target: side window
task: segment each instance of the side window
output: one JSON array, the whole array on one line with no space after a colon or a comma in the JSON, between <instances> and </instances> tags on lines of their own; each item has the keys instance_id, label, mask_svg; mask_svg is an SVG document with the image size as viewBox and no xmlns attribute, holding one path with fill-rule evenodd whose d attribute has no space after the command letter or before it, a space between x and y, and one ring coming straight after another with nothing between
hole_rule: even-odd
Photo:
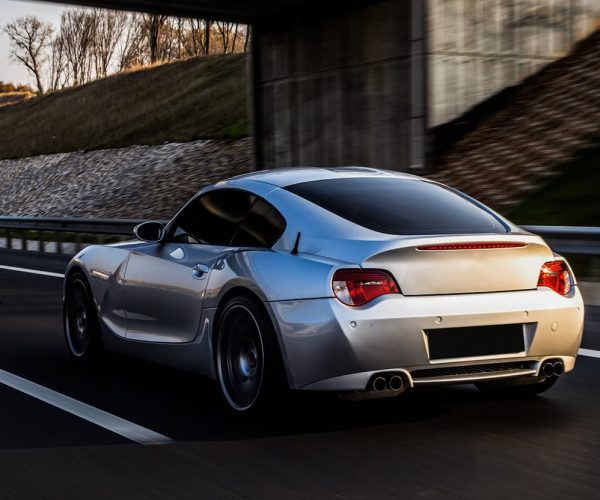
<instances>
[{"instance_id":1,"label":"side window","mask_svg":"<svg viewBox=\"0 0 600 500\"><path fill-rule=\"evenodd\" d=\"M247 192L228 189L222 189L209 192L197 198L185 208L176 220L174 229L172 233L172 240L183 243L199 243L221 245L229 244L240 223L251 209L257 197Z\"/></svg>"},{"instance_id":2,"label":"side window","mask_svg":"<svg viewBox=\"0 0 600 500\"><path fill-rule=\"evenodd\" d=\"M232 246L264 247L269 248L277 241L285 229L286 223L282 215L271 205L261 198L257 198L256 202L236 233L232 242Z\"/></svg>"}]
</instances>

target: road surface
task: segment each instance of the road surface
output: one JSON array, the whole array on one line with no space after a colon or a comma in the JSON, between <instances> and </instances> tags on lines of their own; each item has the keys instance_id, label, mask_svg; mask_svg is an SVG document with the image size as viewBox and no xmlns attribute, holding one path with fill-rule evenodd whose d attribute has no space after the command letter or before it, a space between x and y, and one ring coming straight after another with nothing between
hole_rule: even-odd
<instances>
[{"instance_id":1,"label":"road surface","mask_svg":"<svg viewBox=\"0 0 600 500\"><path fill-rule=\"evenodd\" d=\"M470 386L420 390L398 400L346 403L322 394L300 394L270 416L248 418L234 415L225 407L213 383L195 375L111 354L98 366L83 369L69 360L63 342L61 320L61 279L52 274L64 271L65 258L1 251L0 262L0 498L144 498L261 498L349 498L353 499L406 498L552 498L600 498L600 358L580 357L575 371L562 379L545 395L527 400L492 400ZM588 309L583 347L600 354L600 309ZM168 443L153 445L136 438L139 428L162 437ZM40 270L51 274L35 274L10 270L6 266ZM77 411L91 412L92 420L77 416ZM15 380L24 387L11 388Z\"/></svg>"}]
</instances>

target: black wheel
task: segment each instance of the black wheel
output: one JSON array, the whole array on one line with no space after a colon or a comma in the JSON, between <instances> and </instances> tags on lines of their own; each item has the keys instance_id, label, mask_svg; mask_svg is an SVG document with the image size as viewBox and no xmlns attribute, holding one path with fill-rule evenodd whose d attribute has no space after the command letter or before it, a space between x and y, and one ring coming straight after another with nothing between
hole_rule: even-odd
<instances>
[{"instance_id":1,"label":"black wheel","mask_svg":"<svg viewBox=\"0 0 600 500\"><path fill-rule=\"evenodd\" d=\"M67 347L72 357L82 361L87 361L96 357L102 349L99 324L92 297L86 278L81 273L74 273L69 278L65 293L64 316L64 329Z\"/></svg>"},{"instance_id":2,"label":"black wheel","mask_svg":"<svg viewBox=\"0 0 600 500\"><path fill-rule=\"evenodd\" d=\"M225 306L218 325L215 349L215 360L218 379L223 396L231 408L238 411L247 411L273 404L282 393L285 383L280 354L272 324L263 308L252 299L242 296L231 299Z\"/></svg>"},{"instance_id":3,"label":"black wheel","mask_svg":"<svg viewBox=\"0 0 600 500\"><path fill-rule=\"evenodd\" d=\"M483 393L493 396L504 397L531 397L543 393L552 387L559 378L555 376L540 378L533 382L521 380L497 382L491 382L474 384Z\"/></svg>"}]
</instances>

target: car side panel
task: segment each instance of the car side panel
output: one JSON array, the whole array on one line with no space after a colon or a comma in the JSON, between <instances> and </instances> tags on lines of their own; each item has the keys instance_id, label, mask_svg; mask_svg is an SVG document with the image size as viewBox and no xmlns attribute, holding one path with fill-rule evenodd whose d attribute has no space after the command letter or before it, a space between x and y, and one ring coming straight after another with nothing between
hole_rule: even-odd
<instances>
[{"instance_id":1,"label":"car side panel","mask_svg":"<svg viewBox=\"0 0 600 500\"><path fill-rule=\"evenodd\" d=\"M91 246L83 250L73 258L67 269L67 274L75 267L82 269L86 276L90 285L100 320L105 327L112 333L120 337L125 337L127 325L124 307L123 282L130 251L127 247Z\"/></svg>"},{"instance_id":2,"label":"car side panel","mask_svg":"<svg viewBox=\"0 0 600 500\"><path fill-rule=\"evenodd\" d=\"M332 297L331 280L332 271L340 262L323 259L314 259L310 256L298 255L262 249L245 249L225 248L210 275L205 301L205 308L217 307L226 292L236 286L246 287L252 291L263 301L280 301L313 298Z\"/></svg>"},{"instance_id":3,"label":"car side panel","mask_svg":"<svg viewBox=\"0 0 600 500\"><path fill-rule=\"evenodd\" d=\"M103 336L104 344L107 349L153 362L196 373L208 377L215 378L212 356L210 332L213 323L214 309L204 309L202 313L198 335L192 342L180 343L162 343L128 339L117 336L105 331Z\"/></svg>"}]
</instances>

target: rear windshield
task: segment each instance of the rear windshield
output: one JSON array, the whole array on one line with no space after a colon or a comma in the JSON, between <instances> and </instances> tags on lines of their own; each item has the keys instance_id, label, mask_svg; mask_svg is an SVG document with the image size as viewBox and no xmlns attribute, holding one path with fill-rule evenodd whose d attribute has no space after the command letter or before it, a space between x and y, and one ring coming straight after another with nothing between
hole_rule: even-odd
<instances>
[{"instance_id":1,"label":"rear windshield","mask_svg":"<svg viewBox=\"0 0 600 500\"><path fill-rule=\"evenodd\" d=\"M328 179L289 185L285 189L308 200L337 215L366 228L387 234L404 235L456 234L471 233L506 233L507 229L496 216L464 197L442 186L428 182L410 179L385 177L377 178L358 178Z\"/></svg>"}]
</instances>

